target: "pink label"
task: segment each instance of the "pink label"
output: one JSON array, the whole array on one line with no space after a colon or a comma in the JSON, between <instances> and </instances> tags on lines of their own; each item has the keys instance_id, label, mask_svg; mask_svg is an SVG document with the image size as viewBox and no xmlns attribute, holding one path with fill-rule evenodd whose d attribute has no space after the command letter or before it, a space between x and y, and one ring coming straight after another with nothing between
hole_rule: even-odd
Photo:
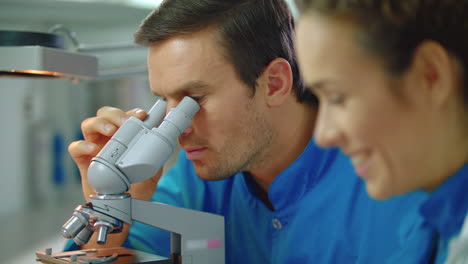
<instances>
[{"instance_id":1,"label":"pink label","mask_svg":"<svg viewBox=\"0 0 468 264\"><path fill-rule=\"evenodd\" d=\"M211 240L207 240L207 248L221 248L221 240L217 239L213 239Z\"/></svg>"}]
</instances>

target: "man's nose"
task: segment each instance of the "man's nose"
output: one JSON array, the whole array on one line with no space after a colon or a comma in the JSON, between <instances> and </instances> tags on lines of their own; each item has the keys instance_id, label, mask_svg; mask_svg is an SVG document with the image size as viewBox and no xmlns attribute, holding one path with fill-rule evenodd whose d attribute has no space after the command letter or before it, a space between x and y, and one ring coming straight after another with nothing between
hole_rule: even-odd
<instances>
[{"instance_id":1,"label":"man's nose","mask_svg":"<svg viewBox=\"0 0 468 264\"><path fill-rule=\"evenodd\" d=\"M185 129L181 135L182 136L186 136L193 132L193 128L191 125Z\"/></svg>"},{"instance_id":2,"label":"man's nose","mask_svg":"<svg viewBox=\"0 0 468 264\"><path fill-rule=\"evenodd\" d=\"M167 101L166 112L166 116L169 113L172 108L176 108L179 102L178 102L174 100L167 100L166 103Z\"/></svg>"}]
</instances>

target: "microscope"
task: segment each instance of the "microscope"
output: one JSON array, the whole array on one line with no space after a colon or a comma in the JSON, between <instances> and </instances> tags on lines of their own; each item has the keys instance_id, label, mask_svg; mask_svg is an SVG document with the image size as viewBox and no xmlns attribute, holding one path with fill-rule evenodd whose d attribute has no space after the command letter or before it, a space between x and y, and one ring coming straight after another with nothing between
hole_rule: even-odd
<instances>
[{"instance_id":1,"label":"microscope","mask_svg":"<svg viewBox=\"0 0 468 264\"><path fill-rule=\"evenodd\" d=\"M171 254L170 258L153 255L143 252L121 248L83 250L72 253L64 252L52 255L50 248L43 252L36 252L39 261L46 263L159 263L184 264L225 264L224 217L217 215L173 206L156 202L133 199L127 192L130 188L130 184L147 180L155 175L172 155L178 137L190 124L193 117L199 109L198 105L191 97L184 97L182 101L165 116L167 104L164 100L158 100L149 111L146 119L143 121L131 116L117 131L96 157L93 158L88 171L88 182L97 194L91 196L88 204L76 207L71 218L62 226L62 235L81 246L88 242L93 233L97 232L97 244L105 244L108 234L121 232L125 223L130 224L135 220L170 232ZM131 256L126 262L122 260L125 256Z\"/></svg>"}]
</instances>

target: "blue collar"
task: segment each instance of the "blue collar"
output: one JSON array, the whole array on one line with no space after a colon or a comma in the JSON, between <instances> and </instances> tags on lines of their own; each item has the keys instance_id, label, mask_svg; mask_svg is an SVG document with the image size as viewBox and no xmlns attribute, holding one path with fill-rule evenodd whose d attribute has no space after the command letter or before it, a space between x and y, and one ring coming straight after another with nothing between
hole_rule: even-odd
<instances>
[{"instance_id":1,"label":"blue collar","mask_svg":"<svg viewBox=\"0 0 468 264\"><path fill-rule=\"evenodd\" d=\"M315 145L313 139L311 139L302 154L289 166L286 169L276 176L269 188L268 195L270 201L276 211L280 211L292 205L296 202L321 179L323 172L339 151L335 149L322 149ZM252 180L247 173L244 173L244 178L250 192L254 194Z\"/></svg>"},{"instance_id":2,"label":"blue collar","mask_svg":"<svg viewBox=\"0 0 468 264\"><path fill-rule=\"evenodd\" d=\"M451 176L434 191L426 202L421 206L420 211L422 215L430 225L434 227L442 238L449 239L458 233L462 226L465 217L468 211L468 162L466 162L463 167Z\"/></svg>"}]
</instances>

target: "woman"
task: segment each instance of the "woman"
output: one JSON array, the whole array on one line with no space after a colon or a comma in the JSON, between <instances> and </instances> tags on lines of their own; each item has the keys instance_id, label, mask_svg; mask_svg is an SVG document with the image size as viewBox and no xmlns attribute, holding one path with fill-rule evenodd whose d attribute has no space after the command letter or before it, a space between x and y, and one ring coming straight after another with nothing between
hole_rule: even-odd
<instances>
[{"instance_id":1,"label":"woman","mask_svg":"<svg viewBox=\"0 0 468 264\"><path fill-rule=\"evenodd\" d=\"M356 172L365 181L368 193L376 199L385 199L415 190L424 190L432 194L420 211L427 224L440 236L434 263L468 263L468 181L468 0L462 0L298 0L297 4L302 14L298 26L297 41L300 66L306 83L319 99L319 114L316 126L315 141L323 147L338 147L350 157ZM465 231L461 231L465 221Z\"/></svg>"}]
</instances>

